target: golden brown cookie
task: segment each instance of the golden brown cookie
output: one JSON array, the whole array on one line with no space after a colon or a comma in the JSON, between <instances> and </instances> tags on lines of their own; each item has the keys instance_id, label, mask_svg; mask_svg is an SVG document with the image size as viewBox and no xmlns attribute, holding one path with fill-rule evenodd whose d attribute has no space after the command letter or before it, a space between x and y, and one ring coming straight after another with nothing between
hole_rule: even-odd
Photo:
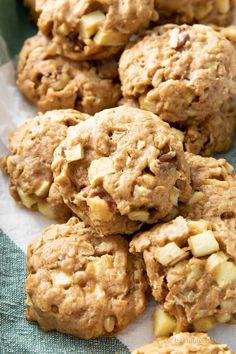
<instances>
[{"instance_id":1,"label":"golden brown cookie","mask_svg":"<svg viewBox=\"0 0 236 354\"><path fill-rule=\"evenodd\" d=\"M204 220L193 221L178 217L169 223L154 226L151 230L138 234L131 242L130 250L134 253L142 254L153 295L158 304L153 317L155 336L167 336L174 332L193 331L206 332L219 323L236 323L235 307L236 303L236 245L235 232L220 227L216 229L214 225Z\"/></svg>"},{"instance_id":2,"label":"golden brown cookie","mask_svg":"<svg viewBox=\"0 0 236 354\"><path fill-rule=\"evenodd\" d=\"M71 215L71 211L64 203L60 195L57 187L54 183L51 168L54 150L65 137L69 126L75 125L89 117L88 115L72 110L59 110L48 112L44 115L40 114L36 117L32 119L28 119L23 125L15 129L9 139L9 146L10 154L5 157L2 161L2 167L9 176L9 184L10 192L13 197L20 205L30 209L37 210L49 218L67 221Z\"/></svg>"},{"instance_id":3,"label":"golden brown cookie","mask_svg":"<svg viewBox=\"0 0 236 354\"><path fill-rule=\"evenodd\" d=\"M159 338L152 342L144 346L133 351L132 354L181 354L197 354L195 353L204 354L233 354L233 352L228 348L226 344L219 344L213 341L207 334L201 333L180 333L172 336L168 338Z\"/></svg>"},{"instance_id":4,"label":"golden brown cookie","mask_svg":"<svg viewBox=\"0 0 236 354\"><path fill-rule=\"evenodd\" d=\"M66 204L86 223L92 226L101 234L131 233L139 229L143 223L154 223L168 215L177 205L179 200L185 201L190 197L189 178L189 170L184 158L182 143L178 141L167 123L163 122L153 113L134 108L121 106L113 109L104 110L76 127L68 129L68 136L56 150L52 167L54 174L55 181Z\"/></svg>"},{"instance_id":5,"label":"golden brown cookie","mask_svg":"<svg viewBox=\"0 0 236 354\"><path fill-rule=\"evenodd\" d=\"M233 13L236 1L232 0L169 0L155 0L155 7L159 14L159 23L175 23L179 24L188 23L188 24L199 23L207 24L212 23L216 24L220 26L227 26L233 22Z\"/></svg>"},{"instance_id":6,"label":"golden brown cookie","mask_svg":"<svg viewBox=\"0 0 236 354\"><path fill-rule=\"evenodd\" d=\"M236 107L234 101L229 101L220 111L212 115L209 115L204 121L197 124L188 124L184 127L181 128L184 132L183 142L184 144L184 149L188 152L199 154L203 156L209 156L215 153L222 152L226 151L232 147L234 141L236 122Z\"/></svg>"},{"instance_id":7,"label":"golden brown cookie","mask_svg":"<svg viewBox=\"0 0 236 354\"><path fill-rule=\"evenodd\" d=\"M154 0L126 0L125 2L121 0L64 0L60 1L50 0L36 0L37 8L41 13L38 23L39 28L43 33L54 41L61 50L64 56L68 57L75 60L100 59L106 58L119 51L128 41L130 36L148 26L154 12Z\"/></svg>"},{"instance_id":8,"label":"golden brown cookie","mask_svg":"<svg viewBox=\"0 0 236 354\"><path fill-rule=\"evenodd\" d=\"M173 124L173 131L183 144L185 151L204 156L209 156L217 153L226 151L232 147L234 141L236 122L236 106L231 98L227 103L225 103L220 111L206 117L204 121L197 123L191 124L191 119L179 125ZM137 100L129 99L123 97L119 100L118 105L122 105L137 108L139 107Z\"/></svg>"},{"instance_id":9,"label":"golden brown cookie","mask_svg":"<svg viewBox=\"0 0 236 354\"><path fill-rule=\"evenodd\" d=\"M113 335L123 329L145 310L146 302L146 292L148 288L141 259L129 253L127 240L120 236L102 238L91 228L86 226L76 218L71 218L67 224L59 225L52 225L45 230L42 236L31 243L28 248L26 289L28 296L27 303L27 319L37 321L44 331L55 330L88 339L104 335Z\"/></svg>"},{"instance_id":10,"label":"golden brown cookie","mask_svg":"<svg viewBox=\"0 0 236 354\"><path fill-rule=\"evenodd\" d=\"M192 123L202 121L209 115L219 111L221 107L236 91L236 52L233 44L221 33L214 30L210 27L201 25L187 26L167 25L157 27L124 51L119 61L119 70L123 94L127 98L133 98L139 101L140 107L158 114L161 119L170 122L185 122L190 119Z\"/></svg>"},{"instance_id":11,"label":"golden brown cookie","mask_svg":"<svg viewBox=\"0 0 236 354\"><path fill-rule=\"evenodd\" d=\"M38 110L43 112L54 109L71 108L79 110L86 113L93 114L103 109L115 106L121 95L120 88L118 81L118 75L117 62L113 59L95 62L75 62L58 55L57 46L39 32L37 35L26 40L18 59L17 78L17 84L28 100L37 106Z\"/></svg>"},{"instance_id":12,"label":"golden brown cookie","mask_svg":"<svg viewBox=\"0 0 236 354\"><path fill-rule=\"evenodd\" d=\"M225 159L206 158L188 153L185 153L186 159L190 167L191 175L191 183L194 191L193 195L189 201L178 206L181 215L190 219L197 220L202 218L210 221L215 224L219 224L230 229L232 231L236 232L236 177L232 166L228 164Z\"/></svg>"}]
</instances>

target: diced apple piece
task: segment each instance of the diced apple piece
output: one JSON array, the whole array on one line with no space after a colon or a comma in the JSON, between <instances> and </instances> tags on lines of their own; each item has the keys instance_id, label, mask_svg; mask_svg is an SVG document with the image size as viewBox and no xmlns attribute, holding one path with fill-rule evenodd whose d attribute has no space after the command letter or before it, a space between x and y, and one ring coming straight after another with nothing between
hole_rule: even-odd
<instances>
[{"instance_id":1,"label":"diced apple piece","mask_svg":"<svg viewBox=\"0 0 236 354\"><path fill-rule=\"evenodd\" d=\"M157 305L156 309L153 315L153 323L155 336L167 336L171 335L174 331L176 327L177 323L176 319L172 316L159 305Z\"/></svg>"},{"instance_id":2,"label":"diced apple piece","mask_svg":"<svg viewBox=\"0 0 236 354\"><path fill-rule=\"evenodd\" d=\"M128 214L128 218L133 221L147 222L149 218L149 214L148 211L142 210L136 210L138 211L133 211Z\"/></svg>"},{"instance_id":3,"label":"diced apple piece","mask_svg":"<svg viewBox=\"0 0 236 354\"><path fill-rule=\"evenodd\" d=\"M192 236L188 239L188 243L192 253L195 257L201 257L206 256L218 251L219 249L219 245L217 241L214 236L213 232L209 230L210 231L204 231L203 233Z\"/></svg>"},{"instance_id":4,"label":"diced apple piece","mask_svg":"<svg viewBox=\"0 0 236 354\"><path fill-rule=\"evenodd\" d=\"M195 331L200 332L206 332L211 329L215 327L217 322L213 316L208 316L210 317L201 318L194 321L193 324Z\"/></svg>"},{"instance_id":5,"label":"diced apple piece","mask_svg":"<svg viewBox=\"0 0 236 354\"><path fill-rule=\"evenodd\" d=\"M226 262L219 264L215 269L215 278L217 282L220 287L223 287L229 284L235 280L236 280L236 267L233 262L227 261Z\"/></svg>"},{"instance_id":6,"label":"diced apple piece","mask_svg":"<svg viewBox=\"0 0 236 354\"><path fill-rule=\"evenodd\" d=\"M197 220L199 221L188 220L187 222L189 229L190 227L190 232L195 235L203 232L209 230L210 226L209 222L205 220Z\"/></svg>"},{"instance_id":7,"label":"diced apple piece","mask_svg":"<svg viewBox=\"0 0 236 354\"><path fill-rule=\"evenodd\" d=\"M151 101L147 99L146 95L141 95L139 98L139 104L141 109L147 110L151 112L156 113L156 103L153 101Z\"/></svg>"},{"instance_id":8,"label":"diced apple piece","mask_svg":"<svg viewBox=\"0 0 236 354\"><path fill-rule=\"evenodd\" d=\"M93 12L92 12L85 15L81 17L80 23L79 26L79 31L83 39L84 38L89 38L95 34L98 30L102 23L105 21L106 17L104 13L98 10Z\"/></svg>"},{"instance_id":9,"label":"diced apple piece","mask_svg":"<svg viewBox=\"0 0 236 354\"><path fill-rule=\"evenodd\" d=\"M70 149L65 151L65 156L68 163L83 159L84 157L84 150L82 145L80 144L77 145Z\"/></svg>"},{"instance_id":10,"label":"diced apple piece","mask_svg":"<svg viewBox=\"0 0 236 354\"><path fill-rule=\"evenodd\" d=\"M204 220L200 220L196 221L189 220L187 221L188 227L189 227L192 234L198 234L208 230L210 227L210 226L209 222Z\"/></svg>"},{"instance_id":11,"label":"diced apple piece","mask_svg":"<svg viewBox=\"0 0 236 354\"><path fill-rule=\"evenodd\" d=\"M65 23L61 24L58 28L58 31L61 35L66 36L70 33L70 30L67 24Z\"/></svg>"},{"instance_id":12,"label":"diced apple piece","mask_svg":"<svg viewBox=\"0 0 236 354\"><path fill-rule=\"evenodd\" d=\"M185 252L174 242L170 242L172 243L169 243L163 247L158 248L155 254L155 256L158 261L158 262L164 266L166 266L171 263L176 259L177 259L182 256Z\"/></svg>"},{"instance_id":13,"label":"diced apple piece","mask_svg":"<svg viewBox=\"0 0 236 354\"><path fill-rule=\"evenodd\" d=\"M87 199L87 205L89 206L90 210L90 215L92 219L106 221L110 221L112 218L113 214L110 209L106 201L99 197L99 196L95 196L97 197L94 197Z\"/></svg>"},{"instance_id":14,"label":"diced apple piece","mask_svg":"<svg viewBox=\"0 0 236 354\"><path fill-rule=\"evenodd\" d=\"M204 197L204 193L199 191L197 191L193 193L192 197L188 200L187 204L190 205L192 205L198 202Z\"/></svg>"},{"instance_id":15,"label":"diced apple piece","mask_svg":"<svg viewBox=\"0 0 236 354\"><path fill-rule=\"evenodd\" d=\"M51 183L49 181L43 180L36 190L35 191L35 195L39 197L46 197L48 194L50 187Z\"/></svg>"},{"instance_id":16,"label":"diced apple piece","mask_svg":"<svg viewBox=\"0 0 236 354\"><path fill-rule=\"evenodd\" d=\"M107 332L110 333L114 330L115 324L115 318L114 316L111 316L107 317L104 321L104 327Z\"/></svg>"},{"instance_id":17,"label":"diced apple piece","mask_svg":"<svg viewBox=\"0 0 236 354\"><path fill-rule=\"evenodd\" d=\"M221 252L213 253L207 260L206 265L206 269L209 273L210 272L217 266L222 263L226 262L228 258L224 253L220 251Z\"/></svg>"},{"instance_id":18,"label":"diced apple piece","mask_svg":"<svg viewBox=\"0 0 236 354\"><path fill-rule=\"evenodd\" d=\"M102 183L104 177L115 172L112 160L108 157L102 157L100 158L92 161L88 170L88 178L90 183L92 187L94 187Z\"/></svg>"},{"instance_id":19,"label":"diced apple piece","mask_svg":"<svg viewBox=\"0 0 236 354\"><path fill-rule=\"evenodd\" d=\"M57 217L57 216L54 209L50 204L45 201L41 201L37 203L38 209L39 212L45 216L50 219L56 219Z\"/></svg>"},{"instance_id":20,"label":"diced apple piece","mask_svg":"<svg viewBox=\"0 0 236 354\"><path fill-rule=\"evenodd\" d=\"M126 44L129 38L129 36L130 35L112 31L99 30L93 39L94 41L97 45L108 46L118 46Z\"/></svg>"},{"instance_id":21,"label":"diced apple piece","mask_svg":"<svg viewBox=\"0 0 236 354\"><path fill-rule=\"evenodd\" d=\"M64 272L65 271L58 270L54 270L49 273L51 273L51 277L53 282L53 285L58 286L66 287L71 285L72 281L72 277Z\"/></svg>"},{"instance_id":22,"label":"diced apple piece","mask_svg":"<svg viewBox=\"0 0 236 354\"><path fill-rule=\"evenodd\" d=\"M33 195L29 195L24 192L19 186L17 189L17 191L19 196L22 202L25 207L30 208L37 203L37 199Z\"/></svg>"}]
</instances>

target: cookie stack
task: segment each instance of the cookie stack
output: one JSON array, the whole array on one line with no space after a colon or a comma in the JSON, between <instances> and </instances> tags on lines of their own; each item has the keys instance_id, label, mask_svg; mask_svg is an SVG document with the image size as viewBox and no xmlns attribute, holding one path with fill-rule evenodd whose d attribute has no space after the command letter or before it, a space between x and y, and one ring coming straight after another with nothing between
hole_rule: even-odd
<instances>
[{"instance_id":1,"label":"cookie stack","mask_svg":"<svg viewBox=\"0 0 236 354\"><path fill-rule=\"evenodd\" d=\"M234 26L226 29L202 24L226 25L232 21L233 2L228 0L202 1L160 1L114 1L36 0L39 33L26 41L19 57L17 76L17 84L27 98L43 112L28 120L13 132L9 140L9 154L1 159L2 170L8 175L11 194L20 206L39 211L50 219L58 220L62 224L52 225L28 246L26 290L27 319L37 321L43 330L57 330L87 339L105 335L113 335L123 329L143 312L150 292L158 304L152 318L157 341L139 349L135 353L175 353L180 352L213 353L233 353L224 345L216 344L204 333L218 324L236 322L236 174L226 160L203 156L227 149L232 145L235 126L235 106L231 97L236 93L236 55Z\"/></svg>"}]
</instances>

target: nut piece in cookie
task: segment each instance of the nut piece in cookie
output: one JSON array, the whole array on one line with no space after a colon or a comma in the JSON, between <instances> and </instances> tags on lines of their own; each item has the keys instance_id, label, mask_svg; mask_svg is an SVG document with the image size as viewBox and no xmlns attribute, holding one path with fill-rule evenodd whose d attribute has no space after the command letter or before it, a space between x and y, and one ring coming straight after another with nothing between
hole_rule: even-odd
<instances>
[{"instance_id":1,"label":"nut piece in cookie","mask_svg":"<svg viewBox=\"0 0 236 354\"><path fill-rule=\"evenodd\" d=\"M54 42L61 51L64 56L75 60L102 59L106 58L117 52L128 42L131 35L147 27L154 13L154 0L126 0L125 2L121 0L110 0L106 1L102 0L63 0L59 1L51 0L36 0L37 10L41 12L38 23L39 29Z\"/></svg>"},{"instance_id":2,"label":"nut piece in cookie","mask_svg":"<svg viewBox=\"0 0 236 354\"><path fill-rule=\"evenodd\" d=\"M159 303L153 317L154 331L156 336L168 336L175 332L189 331L206 332L219 323L236 323L235 313L236 299L236 248L235 233L230 230L226 230L219 225L217 229L209 222L205 220L193 221L178 217L169 223L154 226L151 230L139 234L131 241L130 248L132 253L142 254L146 267L147 274L154 298Z\"/></svg>"},{"instance_id":3,"label":"nut piece in cookie","mask_svg":"<svg viewBox=\"0 0 236 354\"><path fill-rule=\"evenodd\" d=\"M44 231L42 236L31 243L28 248L26 291L28 296L26 316L28 320L36 320L44 331L56 330L87 339L105 335L113 335L123 329L145 310L146 302L146 294L148 287L144 272L142 260L136 256L129 253L127 240L120 236L110 236L101 238L92 228L86 226L76 218L71 218L67 224L50 226Z\"/></svg>"},{"instance_id":4,"label":"nut piece in cookie","mask_svg":"<svg viewBox=\"0 0 236 354\"><path fill-rule=\"evenodd\" d=\"M222 34L207 26L199 25L187 26L167 25L157 27L124 51L119 61L119 70L123 94L127 99L134 98L139 102L140 108L148 110L159 115L161 119L170 122L185 122L191 119L191 123L203 121L208 116L220 111L221 107L236 91L236 52L233 44Z\"/></svg>"},{"instance_id":5,"label":"nut piece in cookie","mask_svg":"<svg viewBox=\"0 0 236 354\"><path fill-rule=\"evenodd\" d=\"M184 158L182 143L177 140L168 124L162 121L153 113L134 108L121 106L113 109L105 110L77 126L69 128L67 137L55 151L52 167L55 181L66 204L86 223L92 226L101 234L131 233L139 229L143 223L153 223L165 217L177 207L179 201L187 201L191 195L191 191L189 187L189 170Z\"/></svg>"},{"instance_id":6,"label":"nut piece in cookie","mask_svg":"<svg viewBox=\"0 0 236 354\"><path fill-rule=\"evenodd\" d=\"M189 153L185 153L186 158L191 170L191 182L194 192L191 198L185 203L179 205L179 211L182 216L195 220L198 220L203 218L213 223L215 227L221 226L234 232L236 232L236 177L233 171L233 167L224 159L206 158Z\"/></svg>"},{"instance_id":7,"label":"nut piece in cookie","mask_svg":"<svg viewBox=\"0 0 236 354\"><path fill-rule=\"evenodd\" d=\"M215 24L221 26L227 26L233 22L233 12L235 5L235 0L177 0L155 0L155 7L159 14L159 22L164 24L165 23L174 23L181 24L186 23L191 24L195 23L210 24Z\"/></svg>"},{"instance_id":8,"label":"nut piece in cookie","mask_svg":"<svg viewBox=\"0 0 236 354\"><path fill-rule=\"evenodd\" d=\"M68 127L73 126L88 118L89 116L74 110L63 110L51 111L44 114L40 114L33 119L29 119L21 126L15 129L11 135L9 141L9 147L10 153L2 159L2 168L9 176L9 184L10 192L13 197L20 205L30 209L37 210L49 218L66 222L71 215L70 209L65 205L57 187L54 182L51 167L54 150L66 136Z\"/></svg>"},{"instance_id":9,"label":"nut piece in cookie","mask_svg":"<svg viewBox=\"0 0 236 354\"><path fill-rule=\"evenodd\" d=\"M233 354L226 344L219 344L213 341L207 334L203 333L189 333L185 332L185 333L176 334L168 338L159 338L152 342L144 346L133 351L132 354L174 354L178 353L185 354L191 353L212 354Z\"/></svg>"},{"instance_id":10,"label":"nut piece in cookie","mask_svg":"<svg viewBox=\"0 0 236 354\"><path fill-rule=\"evenodd\" d=\"M118 77L118 72L117 63L115 59L93 62L76 62L65 58L58 54L57 46L39 32L37 35L26 40L18 59L17 76L17 85L30 102L36 105L39 111L43 112L54 109L71 108L79 110L86 113L93 114L103 109L115 106L121 95L120 85L117 81Z\"/></svg>"}]
</instances>

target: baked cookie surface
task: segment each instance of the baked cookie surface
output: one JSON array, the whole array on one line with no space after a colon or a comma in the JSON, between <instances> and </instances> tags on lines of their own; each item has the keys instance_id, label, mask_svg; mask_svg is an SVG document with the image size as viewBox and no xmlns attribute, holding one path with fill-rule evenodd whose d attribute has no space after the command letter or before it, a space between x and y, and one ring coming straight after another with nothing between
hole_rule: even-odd
<instances>
[{"instance_id":1,"label":"baked cookie surface","mask_svg":"<svg viewBox=\"0 0 236 354\"><path fill-rule=\"evenodd\" d=\"M130 35L148 26L154 11L154 0L127 0L124 2L121 0L98 1L94 0L64 0L60 1L50 0L36 0L37 7L41 12L38 23L40 30L47 36L53 39L61 50L64 56L77 60L98 59L103 59L118 51L128 42Z\"/></svg>"},{"instance_id":2,"label":"baked cookie surface","mask_svg":"<svg viewBox=\"0 0 236 354\"><path fill-rule=\"evenodd\" d=\"M235 104L231 99L225 103L220 111L206 117L204 121L191 124L191 120L184 122L181 124L173 124L173 131L183 144L185 151L196 154L199 154L203 156L210 156L217 153L226 151L232 147L234 141L236 122L236 108ZM133 99L128 99L123 97L119 100L118 105L122 106L127 106L137 108L139 107L138 101Z\"/></svg>"},{"instance_id":3,"label":"baked cookie surface","mask_svg":"<svg viewBox=\"0 0 236 354\"><path fill-rule=\"evenodd\" d=\"M118 73L117 62L113 59L96 62L75 62L65 58L58 54L57 46L42 34L38 32L37 36L27 39L19 55L17 73L17 82L18 86L31 103L35 104L39 111L43 112L54 109L60 109L71 108L79 110L86 113L93 114L103 109L115 106L121 95L120 86L118 82Z\"/></svg>"},{"instance_id":4,"label":"baked cookie surface","mask_svg":"<svg viewBox=\"0 0 236 354\"><path fill-rule=\"evenodd\" d=\"M188 125L182 128L184 132L183 144L185 151L204 156L210 156L215 153L224 152L230 149L233 145L235 133L236 121L236 108L235 104L230 100L220 111L206 117L204 121L203 121L198 124Z\"/></svg>"},{"instance_id":5,"label":"baked cookie surface","mask_svg":"<svg viewBox=\"0 0 236 354\"><path fill-rule=\"evenodd\" d=\"M234 354L225 344L219 344L213 341L207 334L201 333L180 333L172 336L168 338L160 338L144 346L133 351L132 354L174 354L178 353L185 354L194 354L198 353L205 354Z\"/></svg>"},{"instance_id":6,"label":"baked cookie surface","mask_svg":"<svg viewBox=\"0 0 236 354\"><path fill-rule=\"evenodd\" d=\"M147 274L154 298L159 304L154 314L154 330L156 336L167 336L174 332L192 331L205 332L212 328L219 323L235 323L236 319L235 313L236 297L236 248L235 232L214 225L204 220L195 221L179 217L168 223L154 226L151 230L138 234L131 242L130 252L142 254L146 267Z\"/></svg>"},{"instance_id":7,"label":"baked cookie surface","mask_svg":"<svg viewBox=\"0 0 236 354\"><path fill-rule=\"evenodd\" d=\"M209 115L220 111L221 106L236 92L236 54L234 46L222 33L218 32L207 26L199 25L187 26L167 25L157 27L125 50L121 56L119 64L119 72L122 85L122 90L124 97L138 99L140 108L146 109L159 115L161 119L170 122L185 122L189 119L191 123L202 121Z\"/></svg>"},{"instance_id":8,"label":"baked cookie surface","mask_svg":"<svg viewBox=\"0 0 236 354\"><path fill-rule=\"evenodd\" d=\"M233 12L235 4L233 0L169 0L155 0L155 7L159 14L159 19L161 23L175 23L179 24L186 23L190 24L197 23L215 24L221 26L227 26L233 22Z\"/></svg>"},{"instance_id":9,"label":"baked cookie surface","mask_svg":"<svg viewBox=\"0 0 236 354\"><path fill-rule=\"evenodd\" d=\"M57 330L87 339L105 335L113 335L124 328L145 310L146 302L146 292L148 288L141 259L128 253L128 242L121 236L101 238L92 228L86 226L76 218L71 218L67 224L50 226L44 231L43 235L31 243L28 248L27 266L28 272L26 283L26 290L28 295L27 308L27 320L36 320L44 331Z\"/></svg>"},{"instance_id":10,"label":"baked cookie surface","mask_svg":"<svg viewBox=\"0 0 236 354\"><path fill-rule=\"evenodd\" d=\"M224 159L206 158L188 153L185 153L186 159L190 167L191 178L191 182L194 192L192 198L187 203L179 205L179 211L182 216L192 219L197 220L202 218L210 221L216 225L220 225L230 229L232 231L236 232L236 177L233 171L233 167Z\"/></svg>"},{"instance_id":11,"label":"baked cookie surface","mask_svg":"<svg viewBox=\"0 0 236 354\"><path fill-rule=\"evenodd\" d=\"M66 204L86 223L92 226L101 234L131 233L139 229L143 223L153 223L169 214L177 205L179 200L185 201L192 195L189 186L189 170L184 158L182 143L178 141L167 123L163 122L153 113L134 108L121 106L113 109L104 110L85 122L75 127L68 129L68 136L56 150L52 167L54 174L55 181Z\"/></svg>"},{"instance_id":12,"label":"baked cookie surface","mask_svg":"<svg viewBox=\"0 0 236 354\"><path fill-rule=\"evenodd\" d=\"M90 116L73 110L58 110L45 113L44 115L40 114L36 117L32 119L28 119L23 125L15 129L9 139L9 146L10 154L3 158L3 168L9 176L9 184L10 192L13 197L20 205L34 210L38 210L49 218L61 220L67 220L71 215L71 211L64 203L60 195L57 187L54 183L51 168L54 150L66 136L68 127L79 123Z\"/></svg>"}]
</instances>

